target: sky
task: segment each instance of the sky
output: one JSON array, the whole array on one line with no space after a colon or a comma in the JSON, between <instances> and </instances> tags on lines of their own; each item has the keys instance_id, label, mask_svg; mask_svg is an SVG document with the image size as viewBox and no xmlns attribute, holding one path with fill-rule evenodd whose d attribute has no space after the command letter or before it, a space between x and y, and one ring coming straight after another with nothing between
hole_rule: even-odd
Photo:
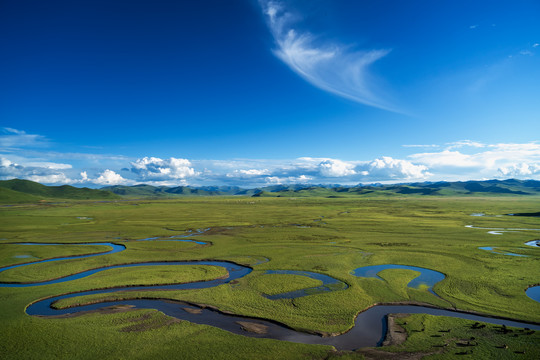
<instances>
[{"instance_id":1,"label":"sky","mask_svg":"<svg viewBox=\"0 0 540 360\"><path fill-rule=\"evenodd\" d=\"M98 186L146 184L174 186L230 185L248 187L282 184L342 184L399 183L423 181L456 181L511 178L540 180L540 2L536 0L437 1L427 0L189 0L1 0L0 9L0 180L22 178L51 185Z\"/></svg>"}]
</instances>

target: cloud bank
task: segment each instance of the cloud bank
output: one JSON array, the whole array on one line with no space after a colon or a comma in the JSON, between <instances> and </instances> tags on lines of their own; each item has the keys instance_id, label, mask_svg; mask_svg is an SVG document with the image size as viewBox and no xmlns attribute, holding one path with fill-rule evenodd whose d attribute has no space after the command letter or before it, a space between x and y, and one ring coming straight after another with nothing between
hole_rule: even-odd
<instances>
[{"instance_id":1,"label":"cloud bank","mask_svg":"<svg viewBox=\"0 0 540 360\"><path fill-rule=\"evenodd\" d=\"M391 111L399 111L380 96L381 89L377 89L376 81L368 70L369 66L389 53L389 49L384 49L357 51L351 47L335 43L321 41L319 37L299 28L300 17L287 8L283 2L278 1L260 0L260 4L266 17L267 23L276 45L275 55L297 74L316 87L359 103Z\"/></svg>"},{"instance_id":2,"label":"cloud bank","mask_svg":"<svg viewBox=\"0 0 540 360\"><path fill-rule=\"evenodd\" d=\"M295 159L257 159L201 160L178 157L161 158L149 156L134 158L117 155L106 155L62 153L33 150L25 151L13 151L14 147L19 149L43 146L44 138L38 135L27 136L25 132L13 129L3 130L8 138L0 148L0 181L18 178L31 180L46 184L69 184L96 187L100 186L145 184L174 186L185 185L199 186L214 185L226 185L246 187L299 183L306 184L333 184L354 185L360 183L397 183L423 181L454 181L515 178L540 180L540 146L539 142L486 144L477 141L463 140L442 144L416 145L403 145L404 150L413 151L402 159L384 155L373 159L349 160L330 158L303 157ZM20 140L16 142L12 136Z\"/></svg>"}]
</instances>

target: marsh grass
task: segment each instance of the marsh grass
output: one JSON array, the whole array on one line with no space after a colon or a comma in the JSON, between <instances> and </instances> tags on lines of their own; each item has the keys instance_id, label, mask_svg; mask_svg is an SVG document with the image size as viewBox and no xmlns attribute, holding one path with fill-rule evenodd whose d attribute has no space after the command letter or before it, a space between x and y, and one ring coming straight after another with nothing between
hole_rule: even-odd
<instances>
[{"instance_id":1,"label":"marsh grass","mask_svg":"<svg viewBox=\"0 0 540 360\"><path fill-rule=\"evenodd\" d=\"M479 359L508 359L521 358L534 359L540 357L540 349L538 345L540 341L540 332L529 331L519 328L508 327L505 331L502 326L489 324L481 328L475 328L475 321L421 314L417 314L395 320L406 330L408 337L404 344L385 348L386 351L393 351L400 352L404 350L428 353L433 352L439 352L426 357L424 359L453 359L465 352L469 352L467 356Z\"/></svg>"},{"instance_id":2,"label":"marsh grass","mask_svg":"<svg viewBox=\"0 0 540 360\"><path fill-rule=\"evenodd\" d=\"M167 298L215 306L221 310L278 321L297 329L322 332L343 332L350 328L357 313L375 303L411 301L475 311L485 314L540 322L540 304L527 297L524 291L528 286L538 283L540 249L522 246L524 242L540 238L540 231L516 231L498 236L481 229L471 229L464 226L540 229L540 219L527 217L470 217L472 213L501 214L538 211L539 198L372 198L368 199L276 198L236 198L232 197L150 201L104 202L68 202L60 204L21 205L0 209L0 232L3 266L20 260L11 258L19 251L2 242L29 241L58 242L120 242L128 247L124 252L91 258L33 265L0 275L3 281L9 277L29 280L54 278L97 267L136 262L209 259L234 261L252 266L256 270L238 282L207 289L180 291L156 291L102 294L91 299L142 297ZM96 287L129 282L129 274L118 271L96 280L91 277L72 282L27 289L0 289L0 327L5 340L0 344L0 351L16 358L64 358L78 350L90 357L120 358L149 356L164 357L180 350L190 358L216 353L231 358L247 358L246 351L253 351L253 358L299 358L303 357L324 358L328 347L301 345L239 337L220 330L184 322L145 331L120 333L113 320L129 318L131 314L95 314L63 319L41 319L24 315L24 307L39 298ZM283 290L287 286L303 286L314 279L263 275L266 270L300 270L317 272L331 276L348 284L348 289L291 299L268 300L260 292ZM384 280L354 277L350 272L359 266L394 264L417 266L441 272L447 277L433 288L442 300L423 288L413 289L405 286L416 273L410 271L390 270L379 273ZM193 238L209 242L211 247L179 242L131 241L149 237L167 237L210 227L210 232ZM78 252L74 245L58 248L40 248L36 256L47 258ZM517 248L528 257L503 256L480 250L477 246L493 246L511 250ZM151 271L136 276L146 283L166 281L172 274ZM202 273L194 271L181 280L198 278ZM430 322L444 326L447 320L434 317ZM71 304L90 300L82 297L67 299ZM139 343L152 344L142 351ZM414 333L420 339L430 337ZM89 253L85 246L80 253Z\"/></svg>"},{"instance_id":3,"label":"marsh grass","mask_svg":"<svg viewBox=\"0 0 540 360\"><path fill-rule=\"evenodd\" d=\"M252 277L249 282L249 286L255 290L267 295L272 295L319 286L322 285L322 281L303 276L295 275L271 274L264 274L257 277Z\"/></svg>"}]
</instances>

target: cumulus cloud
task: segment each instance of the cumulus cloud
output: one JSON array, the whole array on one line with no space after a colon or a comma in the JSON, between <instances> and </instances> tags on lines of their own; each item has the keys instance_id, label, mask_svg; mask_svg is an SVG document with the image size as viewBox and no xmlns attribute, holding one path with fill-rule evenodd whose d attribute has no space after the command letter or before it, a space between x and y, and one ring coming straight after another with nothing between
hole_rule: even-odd
<instances>
[{"instance_id":1,"label":"cumulus cloud","mask_svg":"<svg viewBox=\"0 0 540 360\"><path fill-rule=\"evenodd\" d=\"M70 178L63 173L58 173L56 174L40 175L36 174L28 175L25 178L28 180L45 184L74 184L80 182Z\"/></svg>"},{"instance_id":2,"label":"cumulus cloud","mask_svg":"<svg viewBox=\"0 0 540 360\"><path fill-rule=\"evenodd\" d=\"M17 178L25 179L47 184L72 184L80 182L80 181L69 177L61 170L70 169L72 165L64 164L59 164L44 162L38 162L22 165L14 162L7 158L0 156L0 180L7 180Z\"/></svg>"},{"instance_id":3,"label":"cumulus cloud","mask_svg":"<svg viewBox=\"0 0 540 360\"><path fill-rule=\"evenodd\" d=\"M322 183L330 181L347 184L364 181L398 181L421 180L431 175L426 166L413 164L411 161L398 159L394 159L390 157L383 157L368 161L346 161L335 159L321 159L305 157L298 160L303 161L297 165L298 171L311 176Z\"/></svg>"},{"instance_id":4,"label":"cumulus cloud","mask_svg":"<svg viewBox=\"0 0 540 360\"><path fill-rule=\"evenodd\" d=\"M352 168L354 168L354 164L348 163L340 160L328 159L329 160L322 161L319 165L321 175L327 177L340 177L352 175L356 174L356 171Z\"/></svg>"},{"instance_id":5,"label":"cumulus cloud","mask_svg":"<svg viewBox=\"0 0 540 360\"><path fill-rule=\"evenodd\" d=\"M152 180L156 181L184 179L198 175L199 173L194 170L190 161L186 159L176 158L172 157L168 159L162 159L154 157L145 157L141 159L137 159L135 162L131 162L131 172L135 173L140 180Z\"/></svg>"},{"instance_id":6,"label":"cumulus cloud","mask_svg":"<svg viewBox=\"0 0 540 360\"><path fill-rule=\"evenodd\" d=\"M90 181L96 184L101 185L123 185L128 184L133 182L124 178L120 175L113 171L108 169L100 174L98 178L91 180ZM88 181L89 180L85 172L80 175Z\"/></svg>"},{"instance_id":7,"label":"cumulus cloud","mask_svg":"<svg viewBox=\"0 0 540 360\"><path fill-rule=\"evenodd\" d=\"M438 145L422 145L405 147L414 151L418 148L426 148L402 158L384 156L366 160L345 160L334 158L303 157L295 159L244 159L222 160L191 160L173 157L166 159L147 157L131 160L121 156L112 163L98 160L84 162L84 166L73 166L68 162L49 161L48 152L42 152L39 157L27 158L20 155L21 151L8 154L0 154L0 181L15 178L27 179L47 184L69 184L91 186L146 184L171 186L190 185L194 186L215 185L231 185L245 187L256 187L274 184L336 184L351 185L361 183L379 182L392 183L422 181L488 179L501 178L540 179L540 146L539 142L490 144L467 140L462 140ZM65 160L56 155L52 160Z\"/></svg>"},{"instance_id":8,"label":"cumulus cloud","mask_svg":"<svg viewBox=\"0 0 540 360\"><path fill-rule=\"evenodd\" d=\"M270 176L265 178L265 181L267 185L271 185L292 184L306 184L313 180L313 178L305 175L301 175L297 177L286 177Z\"/></svg>"},{"instance_id":9,"label":"cumulus cloud","mask_svg":"<svg viewBox=\"0 0 540 360\"><path fill-rule=\"evenodd\" d=\"M397 180L401 181L418 180L426 179L428 177L433 174L428 172L428 167L423 165L418 165L406 160L394 159L390 157L381 157L370 162L361 173L367 178L380 181L387 180Z\"/></svg>"},{"instance_id":10,"label":"cumulus cloud","mask_svg":"<svg viewBox=\"0 0 540 360\"><path fill-rule=\"evenodd\" d=\"M438 152L421 153L409 155L410 160L418 164L428 166L439 180L455 180L505 178L514 177L524 179L529 178L537 180L540 176L538 169L540 162L540 144L532 142L521 144L510 143L488 144L480 144L474 147L466 154L458 150L445 150Z\"/></svg>"},{"instance_id":11,"label":"cumulus cloud","mask_svg":"<svg viewBox=\"0 0 540 360\"><path fill-rule=\"evenodd\" d=\"M506 177L521 178L525 177L529 177L533 175L540 175L540 163L534 163L530 164L524 163L519 163L517 164L500 167L498 170L502 177Z\"/></svg>"},{"instance_id":12,"label":"cumulus cloud","mask_svg":"<svg viewBox=\"0 0 540 360\"><path fill-rule=\"evenodd\" d=\"M287 9L284 3L279 1L259 0L260 4L267 19L267 23L276 43L275 55L285 63L292 70L314 86L342 97L367 105L391 111L397 111L394 107L382 99L375 80L368 70L369 66L389 53L388 49L356 51L350 46L320 41L320 38L307 31L303 31L296 26L301 18Z\"/></svg>"}]
</instances>

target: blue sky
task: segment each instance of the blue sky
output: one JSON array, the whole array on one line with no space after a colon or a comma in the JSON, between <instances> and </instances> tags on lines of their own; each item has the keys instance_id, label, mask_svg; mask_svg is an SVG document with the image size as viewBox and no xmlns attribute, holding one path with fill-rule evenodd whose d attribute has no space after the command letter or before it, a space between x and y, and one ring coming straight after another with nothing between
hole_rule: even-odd
<instances>
[{"instance_id":1,"label":"blue sky","mask_svg":"<svg viewBox=\"0 0 540 360\"><path fill-rule=\"evenodd\" d=\"M540 178L540 4L537 0L523 1L348 1L344 0L274 1L260 0L212 1L118 0L58 1L8 0L0 3L0 96L0 179L24 178L50 184L68 183L79 186L147 183L173 185L229 185L252 186L281 183L355 183L508 178Z\"/></svg>"}]
</instances>

